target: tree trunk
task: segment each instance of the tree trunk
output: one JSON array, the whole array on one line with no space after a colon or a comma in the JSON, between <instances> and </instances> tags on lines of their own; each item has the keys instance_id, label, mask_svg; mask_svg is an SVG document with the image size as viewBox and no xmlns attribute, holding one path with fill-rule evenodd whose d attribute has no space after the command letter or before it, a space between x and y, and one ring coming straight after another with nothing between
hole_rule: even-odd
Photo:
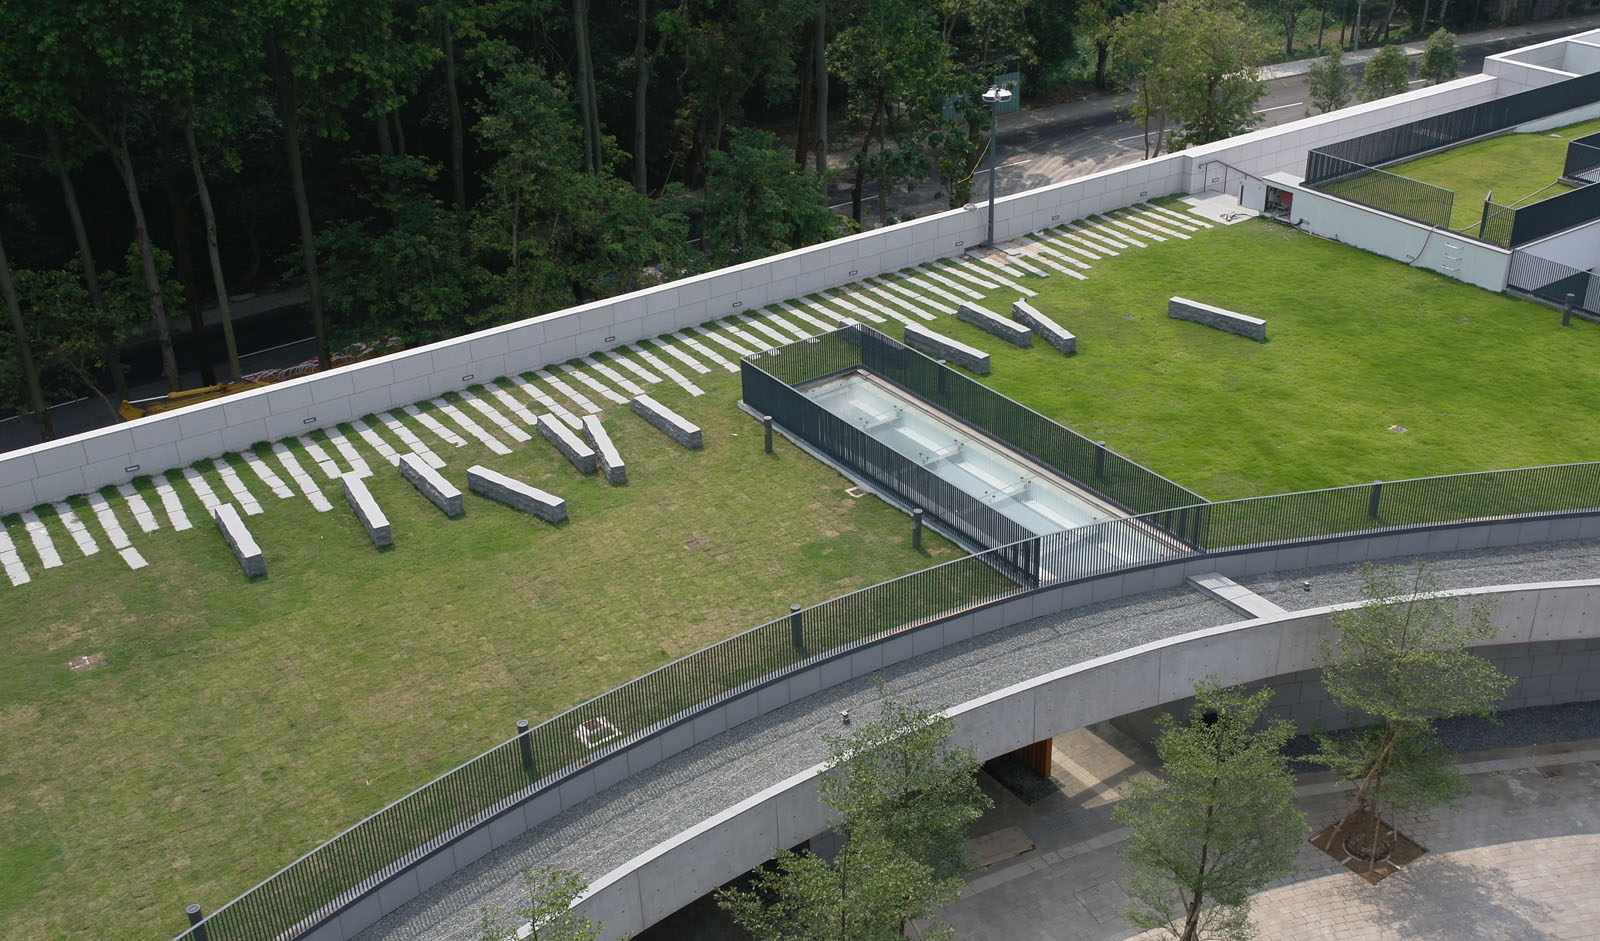
<instances>
[{"instance_id":1,"label":"tree trunk","mask_svg":"<svg viewBox=\"0 0 1600 941\"><path fill-rule=\"evenodd\" d=\"M201 375L201 385L215 385L217 380L207 344L201 291L196 284L192 252L187 224L186 201L178 181L177 163L171 142L170 121L162 111L157 118L157 147L164 191L169 205L174 241L173 245L176 275L184 291L184 305L189 319L192 354L198 362Z\"/></svg>"},{"instance_id":2,"label":"tree trunk","mask_svg":"<svg viewBox=\"0 0 1600 941\"><path fill-rule=\"evenodd\" d=\"M398 107L389 113L388 117L393 123L393 137L396 156L406 156L407 148L402 117Z\"/></svg>"},{"instance_id":3,"label":"tree trunk","mask_svg":"<svg viewBox=\"0 0 1600 941\"><path fill-rule=\"evenodd\" d=\"M331 369L331 353L327 341L312 222L304 179L298 131L298 100L289 63L280 61L277 69L280 115L283 125L284 141L294 198L303 257L302 262L306 278L316 343L319 368L323 370Z\"/></svg>"},{"instance_id":4,"label":"tree trunk","mask_svg":"<svg viewBox=\"0 0 1600 941\"><path fill-rule=\"evenodd\" d=\"M1104 89L1108 87L1107 76L1109 57L1109 42L1105 40L1097 40L1095 44L1096 52L1096 67L1094 84L1097 88Z\"/></svg>"},{"instance_id":5,"label":"tree trunk","mask_svg":"<svg viewBox=\"0 0 1600 941\"><path fill-rule=\"evenodd\" d=\"M647 98L650 75L654 57L646 55L646 43L649 20L648 13L649 0L637 0L636 33L634 50L635 72L633 144L633 162L632 173L634 189L643 196L648 190L647 165ZM657 53L661 49L658 42Z\"/></svg>"},{"instance_id":6,"label":"tree trunk","mask_svg":"<svg viewBox=\"0 0 1600 941\"><path fill-rule=\"evenodd\" d=\"M92 303L98 310L104 308L97 268L88 239L74 185L69 174L59 136L53 123L48 123L45 128L48 146L62 191L82 267L82 275ZM126 400L130 398L120 351L115 344L107 343L102 354L119 400ZM113 404L110 409L115 421L123 420L121 415Z\"/></svg>"},{"instance_id":7,"label":"tree trunk","mask_svg":"<svg viewBox=\"0 0 1600 941\"><path fill-rule=\"evenodd\" d=\"M1319 7L1319 26L1317 46L1320 54L1322 50L1326 20L1326 0L1323 0Z\"/></svg>"},{"instance_id":8,"label":"tree trunk","mask_svg":"<svg viewBox=\"0 0 1600 941\"><path fill-rule=\"evenodd\" d=\"M1398 0L1390 0L1386 13L1381 36L1381 42L1387 42L1389 38L1391 25Z\"/></svg>"},{"instance_id":9,"label":"tree trunk","mask_svg":"<svg viewBox=\"0 0 1600 941\"><path fill-rule=\"evenodd\" d=\"M379 154L384 158L396 156L390 126L390 117L375 93L373 102L374 112L374 123Z\"/></svg>"},{"instance_id":10,"label":"tree trunk","mask_svg":"<svg viewBox=\"0 0 1600 941\"><path fill-rule=\"evenodd\" d=\"M818 11L814 41L815 49L815 68L814 87L816 99L814 111L815 141L815 165L818 175L826 174L827 169L829 102L829 79L826 61L826 0L818 0Z\"/></svg>"},{"instance_id":11,"label":"tree trunk","mask_svg":"<svg viewBox=\"0 0 1600 941\"><path fill-rule=\"evenodd\" d=\"M114 148L111 155L123 184L135 220L135 240L139 249L148 302L161 353L164 374L171 392L179 392L183 386L176 362L167 320L167 313L159 276L149 241L147 226L137 182L125 139Z\"/></svg>"},{"instance_id":12,"label":"tree trunk","mask_svg":"<svg viewBox=\"0 0 1600 941\"><path fill-rule=\"evenodd\" d=\"M814 72L814 56L812 45L815 41L814 33L806 42L806 53L800 60L799 90L797 97L797 123L794 148L794 156L796 164L803 169L808 161L808 154L811 144L811 115L812 87Z\"/></svg>"},{"instance_id":13,"label":"tree trunk","mask_svg":"<svg viewBox=\"0 0 1600 941\"><path fill-rule=\"evenodd\" d=\"M1330 841L1336 841L1348 828L1357 814L1371 803L1370 795L1373 788L1386 770L1393 752L1398 735L1397 731L1391 726L1385 730L1378 755L1358 786L1356 791L1330 837Z\"/></svg>"},{"instance_id":14,"label":"tree trunk","mask_svg":"<svg viewBox=\"0 0 1600 941\"><path fill-rule=\"evenodd\" d=\"M577 83L584 138L584 171L596 175L603 169L603 161L588 32L588 0L573 0L573 17L578 63Z\"/></svg>"},{"instance_id":15,"label":"tree trunk","mask_svg":"<svg viewBox=\"0 0 1600 941\"><path fill-rule=\"evenodd\" d=\"M220 258L215 216L198 149L194 127L194 110L191 102L185 116L183 131L202 210L210 265L225 342L231 380L238 380L242 375L232 322L229 296Z\"/></svg>"},{"instance_id":16,"label":"tree trunk","mask_svg":"<svg viewBox=\"0 0 1600 941\"><path fill-rule=\"evenodd\" d=\"M851 196L853 220L859 225L861 221L861 206L863 198L865 174L865 166L869 155L871 143L878 124L879 117L884 107L881 93L859 149L856 164L856 173Z\"/></svg>"},{"instance_id":17,"label":"tree trunk","mask_svg":"<svg viewBox=\"0 0 1600 941\"><path fill-rule=\"evenodd\" d=\"M455 59L453 45L453 29L447 21L442 28L442 41L451 139L450 140L453 193L456 209L460 212L466 211L463 120L457 85Z\"/></svg>"},{"instance_id":18,"label":"tree trunk","mask_svg":"<svg viewBox=\"0 0 1600 941\"><path fill-rule=\"evenodd\" d=\"M0 288L16 339L18 356L23 373L32 410L39 428L41 440L50 440L54 436L48 409L45 404L38 374L32 356L31 349L17 296L2 243L0 243Z\"/></svg>"}]
</instances>

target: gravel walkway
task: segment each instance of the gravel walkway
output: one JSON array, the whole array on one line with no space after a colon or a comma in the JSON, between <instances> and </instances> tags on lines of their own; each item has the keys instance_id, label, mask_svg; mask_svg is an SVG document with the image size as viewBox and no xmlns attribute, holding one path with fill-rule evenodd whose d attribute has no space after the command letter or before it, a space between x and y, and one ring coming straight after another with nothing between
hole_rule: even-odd
<instances>
[{"instance_id":1,"label":"gravel walkway","mask_svg":"<svg viewBox=\"0 0 1600 941\"><path fill-rule=\"evenodd\" d=\"M478 863L440 883L361 934L362 941L410 941L423 938L478 939L483 909L516 910L524 898L519 872L532 865L550 863L593 880L667 838L766 787L823 760L828 753L820 733L837 729L840 709L869 719L875 698L870 681L863 680L825 690L787 708L738 727L628 779L483 858ZM1186 588L1155 592L1037 619L916 658L882 672L887 683L926 704L940 706L959 703L1066 665L1151 641L1240 620L1231 609ZM1595 577L1600 539L1507 549L1479 550L1430 557L1449 587L1486 586ZM1358 599L1361 579L1358 567L1336 566L1238 580L1291 611Z\"/></svg>"}]
</instances>

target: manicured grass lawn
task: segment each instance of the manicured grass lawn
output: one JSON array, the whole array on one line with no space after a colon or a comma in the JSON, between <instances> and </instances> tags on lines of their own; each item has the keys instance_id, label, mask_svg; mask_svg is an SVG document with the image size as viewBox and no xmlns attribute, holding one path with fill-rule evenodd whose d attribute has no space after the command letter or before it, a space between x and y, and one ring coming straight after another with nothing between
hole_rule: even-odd
<instances>
[{"instance_id":1,"label":"manicured grass lawn","mask_svg":"<svg viewBox=\"0 0 1600 941\"><path fill-rule=\"evenodd\" d=\"M990 386L1213 500L1447 473L1600 459L1600 429L1583 403L1600 397L1600 327L1585 323L1562 329L1557 312L1259 220L1217 228L1095 261L1084 282L1058 275L1021 281L1040 293L1031 303L1078 336L1078 355L1068 358L1042 343L1022 350L951 317L940 317L933 328L991 353ZM1267 319L1270 342L1263 344L1166 316L1166 300L1177 294ZM997 291L982 305L1006 314L1012 297Z\"/></svg>"},{"instance_id":2,"label":"manicured grass lawn","mask_svg":"<svg viewBox=\"0 0 1600 941\"><path fill-rule=\"evenodd\" d=\"M45 571L15 516L5 522L35 581L19 588L0 583L0 938L167 937L184 928L182 904L197 900L211 910L364 816L513 733L516 718L538 721L707 644L786 613L791 602L810 604L959 555L931 533L925 554L910 550L908 519L875 499L845 496L848 482L779 439L776 457L763 455L760 426L736 410L738 376L720 370L697 379L708 392L702 399L659 385L652 393L704 428L705 450L684 451L623 407L608 408L605 421L630 467L626 488L581 476L539 438L500 458L477 445L452 450L413 422L411 427L451 464L445 472L465 490L465 468L477 462L532 482L569 500L570 521L556 527L468 494L467 516L448 521L382 461L368 483L392 521L397 548L375 552L337 490L302 450L295 451L335 508L319 515L300 497L279 502L242 463L238 470L267 510L246 520L267 554L269 577L247 582L186 484L178 487L195 529L141 535L121 497L111 501L149 568L132 572L110 549L88 510L78 510L102 544L98 555L83 559L57 518L45 516L65 566ZM104 667L75 675L64 666L75 654L104 654ZM220 497L229 494L214 469L205 475Z\"/></svg>"},{"instance_id":3,"label":"manicured grass lawn","mask_svg":"<svg viewBox=\"0 0 1600 941\"><path fill-rule=\"evenodd\" d=\"M1600 120L1592 120L1545 132L1507 134L1385 168L1388 172L1455 191L1450 228L1475 234L1482 218L1484 198L1492 191L1495 204L1517 207L1559 195L1570 188L1557 182L1562 173L1568 141L1600 130Z\"/></svg>"}]
</instances>

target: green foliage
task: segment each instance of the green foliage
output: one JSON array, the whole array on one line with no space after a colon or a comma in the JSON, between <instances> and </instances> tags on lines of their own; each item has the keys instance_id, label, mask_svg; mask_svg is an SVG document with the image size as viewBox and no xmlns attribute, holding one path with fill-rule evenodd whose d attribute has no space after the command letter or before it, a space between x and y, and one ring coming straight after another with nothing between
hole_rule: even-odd
<instances>
[{"instance_id":1,"label":"green foliage","mask_svg":"<svg viewBox=\"0 0 1600 941\"><path fill-rule=\"evenodd\" d=\"M1308 72L1309 95L1311 103L1321 113L1337 110L1349 104L1354 91L1354 83L1344 65L1342 50L1336 48L1311 63Z\"/></svg>"},{"instance_id":2,"label":"green foliage","mask_svg":"<svg viewBox=\"0 0 1600 941\"><path fill-rule=\"evenodd\" d=\"M825 206L825 179L798 167L790 155L777 149L777 139L767 131L739 130L733 134L726 149L712 154L707 162L707 178L703 203L706 238L713 257L720 264L749 260L830 239L846 232L844 221Z\"/></svg>"},{"instance_id":3,"label":"green foliage","mask_svg":"<svg viewBox=\"0 0 1600 941\"><path fill-rule=\"evenodd\" d=\"M753 890L720 890L718 904L759 941L887 941L903 937L905 920L924 917L956 897L969 866L964 847L966 829L990 803L976 783L977 760L967 751L949 747L950 720L888 693L880 680L880 716L849 734L825 736L833 751L828 770L817 779L820 798L842 815L837 829L845 841L836 857L828 862L808 852L778 851L775 863L756 872ZM947 926L932 926L922 937L950 937Z\"/></svg>"},{"instance_id":4,"label":"green foliage","mask_svg":"<svg viewBox=\"0 0 1600 941\"><path fill-rule=\"evenodd\" d=\"M1345 738L1324 738L1318 760L1358 785L1345 820L1363 808L1377 814L1382 807L1418 810L1449 799L1463 788L1458 771L1437 743L1434 725L1438 719L1469 715L1488 716L1513 681L1467 648L1495 636L1493 599L1461 599L1443 596L1438 575L1422 562L1412 571L1370 567L1365 571L1361 606L1333 615L1337 636L1322 641L1319 656L1324 685L1333 701L1352 714L1377 718L1381 728Z\"/></svg>"},{"instance_id":5,"label":"green foliage","mask_svg":"<svg viewBox=\"0 0 1600 941\"><path fill-rule=\"evenodd\" d=\"M1404 92L1409 89L1410 67L1409 60L1399 46L1385 45L1368 60L1363 70L1360 91L1362 101L1368 102Z\"/></svg>"},{"instance_id":6,"label":"green foliage","mask_svg":"<svg viewBox=\"0 0 1600 941\"><path fill-rule=\"evenodd\" d=\"M603 925L593 923L584 916L571 910L570 905L587 887L576 874L547 865L541 865L521 872L528 902L514 913L526 921L531 930L526 937L534 941L598 941ZM484 910L480 923L482 941L518 941L517 928L506 929L499 924L499 910Z\"/></svg>"},{"instance_id":7,"label":"green foliage","mask_svg":"<svg viewBox=\"0 0 1600 941\"><path fill-rule=\"evenodd\" d=\"M1248 695L1237 689L1222 689L1210 677L1199 684L1187 724L1179 725L1169 714L1161 717L1162 734L1156 743L1164 778L1158 782L1135 780L1113 815L1132 830L1122 852L1132 869L1127 885L1132 905L1126 916L1133 925L1180 939L1249 937L1248 897L1270 880L1292 872L1293 860L1306 828L1302 815L1293 807L1293 782L1280 749L1294 733L1292 722L1282 719L1261 720L1273 691L1264 689Z\"/></svg>"},{"instance_id":8,"label":"green foliage","mask_svg":"<svg viewBox=\"0 0 1600 941\"><path fill-rule=\"evenodd\" d=\"M1426 79L1430 85L1452 80L1459 74L1460 58L1457 48L1455 35L1441 28L1429 36L1418 66L1418 77Z\"/></svg>"}]
</instances>

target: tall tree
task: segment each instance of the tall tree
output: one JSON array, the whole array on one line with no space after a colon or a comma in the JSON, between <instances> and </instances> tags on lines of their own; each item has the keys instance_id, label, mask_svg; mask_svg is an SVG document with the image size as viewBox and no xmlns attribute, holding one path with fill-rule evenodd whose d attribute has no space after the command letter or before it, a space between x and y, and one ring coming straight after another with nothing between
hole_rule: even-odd
<instances>
[{"instance_id":1,"label":"tall tree","mask_svg":"<svg viewBox=\"0 0 1600 941\"><path fill-rule=\"evenodd\" d=\"M1266 689L1247 695L1238 689L1221 689L1210 679L1200 683L1186 725L1163 714L1156 748L1163 764L1161 781L1135 780L1114 810L1114 817L1131 828L1122 854L1133 869L1127 883L1132 905L1126 916L1132 924L1181 940L1248 936L1250 895L1269 881L1290 872L1307 825L1293 805L1293 782L1280 749L1294 734L1293 724L1281 718L1260 722L1273 691Z\"/></svg>"},{"instance_id":2,"label":"tall tree","mask_svg":"<svg viewBox=\"0 0 1600 941\"><path fill-rule=\"evenodd\" d=\"M1372 568L1365 570L1361 607L1334 614L1335 638L1323 641L1318 655L1324 685L1333 701L1356 717L1370 717L1380 724L1351 735L1322 738L1317 759L1357 785L1334 834L1344 833L1359 814L1367 813L1375 820L1387 809L1421 809L1459 794L1466 787L1458 769L1437 740L1435 724L1441 718L1490 714L1513 681L1467 647L1497 634L1492 618L1497 602L1486 597L1468 601L1443 595L1439 578L1424 562L1409 571Z\"/></svg>"},{"instance_id":3,"label":"tall tree","mask_svg":"<svg viewBox=\"0 0 1600 941\"><path fill-rule=\"evenodd\" d=\"M1418 77L1426 79L1431 86L1455 79L1459 73L1460 59L1454 35L1441 27L1429 36L1418 66Z\"/></svg>"},{"instance_id":4,"label":"tall tree","mask_svg":"<svg viewBox=\"0 0 1600 941\"><path fill-rule=\"evenodd\" d=\"M27 392L29 404L39 430L41 440L50 440L54 435L51 419L44 399L38 371L32 352L32 346L22 312L16 288L4 249L3 241L0 241L0 290L9 318L19 362Z\"/></svg>"},{"instance_id":5,"label":"tall tree","mask_svg":"<svg viewBox=\"0 0 1600 941\"><path fill-rule=\"evenodd\" d=\"M819 242L842 233L841 219L822 204L823 179L795 165L794 161L776 150L777 139L767 131L741 130L734 132L727 148L710 155L704 199L704 225L709 249L721 264L745 261Z\"/></svg>"},{"instance_id":6,"label":"tall tree","mask_svg":"<svg viewBox=\"0 0 1600 941\"><path fill-rule=\"evenodd\" d=\"M130 278L108 271L101 305L92 304L81 278L71 270L17 271L16 287L33 328L37 361L71 375L81 389L86 389L101 401L112 416L119 416L120 395L115 401L104 391L99 375L108 349L117 349L137 327L145 301L138 274ZM172 262L165 252L158 251L156 258L169 304L182 304L181 285L166 276ZM137 272L140 265L137 247L131 245L127 254L129 271Z\"/></svg>"},{"instance_id":7,"label":"tall tree","mask_svg":"<svg viewBox=\"0 0 1600 941\"><path fill-rule=\"evenodd\" d=\"M1408 91L1410 64L1401 47L1389 45L1381 48L1369 59L1363 69L1360 92L1362 100L1368 102Z\"/></svg>"},{"instance_id":8,"label":"tall tree","mask_svg":"<svg viewBox=\"0 0 1600 941\"><path fill-rule=\"evenodd\" d=\"M1336 48L1311 63L1308 69L1308 94L1312 105L1322 113L1340 109L1349 104L1354 90L1354 84L1344 64L1342 50Z\"/></svg>"},{"instance_id":9,"label":"tall tree","mask_svg":"<svg viewBox=\"0 0 1600 941\"><path fill-rule=\"evenodd\" d=\"M577 53L577 72L574 78L577 86L583 135L583 151L584 171L598 175L604 170L601 135L589 33L589 0L573 0L573 23Z\"/></svg>"}]
</instances>

